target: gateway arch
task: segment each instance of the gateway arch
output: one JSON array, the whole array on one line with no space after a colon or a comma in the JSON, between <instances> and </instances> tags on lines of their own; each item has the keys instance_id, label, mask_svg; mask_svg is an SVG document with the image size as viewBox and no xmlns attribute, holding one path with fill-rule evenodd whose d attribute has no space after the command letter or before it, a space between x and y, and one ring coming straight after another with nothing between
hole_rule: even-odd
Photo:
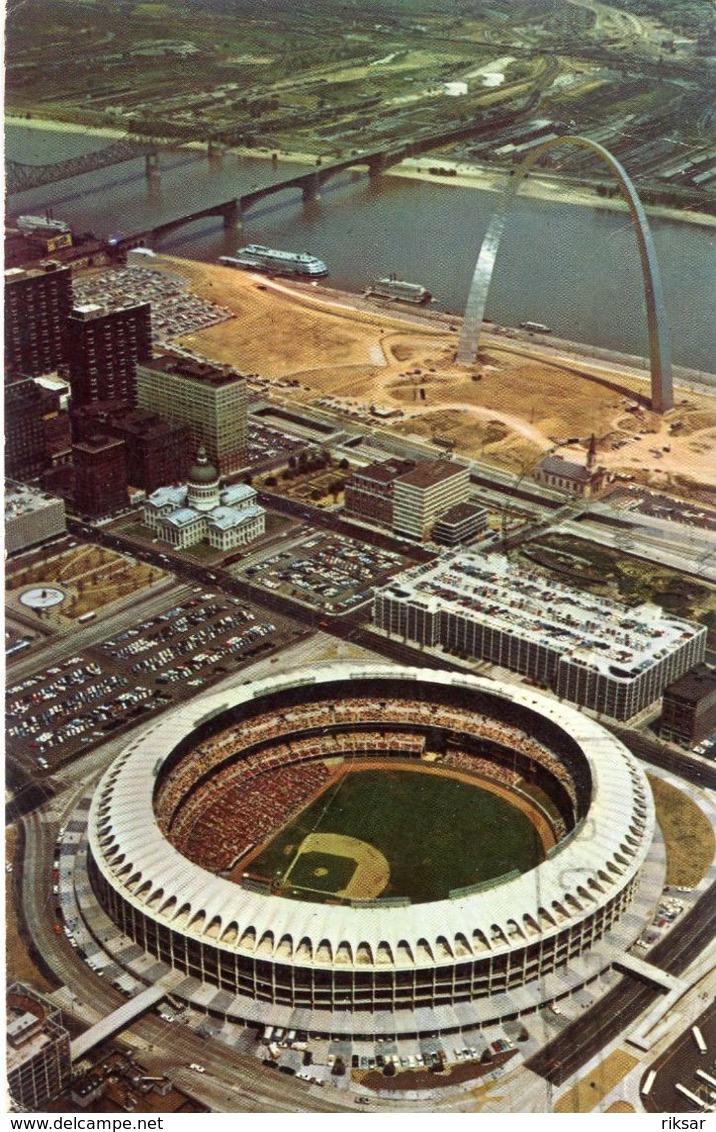
<instances>
[{"instance_id":1,"label":"gateway arch","mask_svg":"<svg viewBox=\"0 0 716 1132\"><path fill-rule=\"evenodd\" d=\"M651 380L651 405L654 412L663 413L674 407L670 352L662 284L652 237L645 211L632 182L623 167L607 149L590 139L576 135L568 135L551 139L536 147L515 170L488 227L477 261L465 311L464 323L458 345L457 362L470 365L476 361L479 336L496 257L512 202L530 169L548 149L565 144L575 144L592 150L608 167L615 177L626 201L638 244L644 285L648 324Z\"/></svg>"}]
</instances>

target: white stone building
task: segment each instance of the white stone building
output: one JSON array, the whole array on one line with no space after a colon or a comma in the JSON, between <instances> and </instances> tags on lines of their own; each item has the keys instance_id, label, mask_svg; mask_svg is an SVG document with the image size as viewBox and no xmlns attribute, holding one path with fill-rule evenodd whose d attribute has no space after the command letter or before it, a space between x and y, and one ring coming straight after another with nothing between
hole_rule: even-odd
<instances>
[{"instance_id":1,"label":"white stone building","mask_svg":"<svg viewBox=\"0 0 716 1132\"><path fill-rule=\"evenodd\" d=\"M183 549L205 540L217 550L227 551L252 541L265 532L265 510L256 504L256 491L247 484L237 484L222 488L217 470L209 461L205 449L200 448L196 464L190 469L187 485L162 487L150 494L143 508L143 522L161 538L177 549Z\"/></svg>"}]
</instances>

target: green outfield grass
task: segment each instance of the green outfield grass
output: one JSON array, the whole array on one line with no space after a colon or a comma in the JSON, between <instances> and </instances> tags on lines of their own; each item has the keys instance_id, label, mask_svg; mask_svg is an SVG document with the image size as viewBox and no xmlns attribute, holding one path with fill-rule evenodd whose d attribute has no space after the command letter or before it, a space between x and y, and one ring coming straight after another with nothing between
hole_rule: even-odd
<instances>
[{"instance_id":1,"label":"green outfield grass","mask_svg":"<svg viewBox=\"0 0 716 1132\"><path fill-rule=\"evenodd\" d=\"M316 888L328 897L344 888L351 874L351 862L344 857L308 852L300 855L300 845L309 833L338 834L362 840L380 850L390 865L390 879L382 897L408 897L416 903L444 899L449 891L496 878L514 869L525 871L541 863L545 854L539 835L525 814L489 791L450 776L418 770L384 768L350 771L312 801L268 843L252 862L250 872L288 882L283 894L319 899Z\"/></svg>"}]
</instances>

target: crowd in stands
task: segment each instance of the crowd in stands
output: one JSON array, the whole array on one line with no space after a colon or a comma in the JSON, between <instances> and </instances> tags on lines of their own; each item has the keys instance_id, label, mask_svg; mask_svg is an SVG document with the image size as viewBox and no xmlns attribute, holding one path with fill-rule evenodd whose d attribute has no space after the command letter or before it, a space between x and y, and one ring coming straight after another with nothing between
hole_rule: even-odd
<instances>
[{"instance_id":1,"label":"crowd in stands","mask_svg":"<svg viewBox=\"0 0 716 1132\"><path fill-rule=\"evenodd\" d=\"M496 761L483 758L466 751L453 751L446 754L441 764L478 775L484 779L500 783L519 793L524 793L522 787L526 787L530 802L541 810L548 821L558 842L568 832L566 823L555 806L546 795L539 801L532 796L530 785L520 773L503 766Z\"/></svg>"},{"instance_id":2,"label":"crowd in stands","mask_svg":"<svg viewBox=\"0 0 716 1132\"><path fill-rule=\"evenodd\" d=\"M275 768L261 775L227 775L223 782L212 781L200 794L187 817L194 821L183 820L182 837L172 836L176 847L186 856L212 871L226 870L238 856L252 845L260 843L311 799L328 778L329 771L323 763L316 762L306 765L296 764Z\"/></svg>"},{"instance_id":3,"label":"crowd in stands","mask_svg":"<svg viewBox=\"0 0 716 1132\"><path fill-rule=\"evenodd\" d=\"M525 759L540 766L563 785L576 806L576 795L570 772L548 748L521 729L467 709L411 700L356 697L303 705L262 715L232 726L201 743L177 763L159 785L155 808L160 826L180 850L210 868L223 868L245 847L268 836L311 798L329 774L323 760L351 757L421 757L425 752L424 728L439 728L478 738L485 743L481 754L456 749L445 756L446 764L514 787L530 768Z\"/></svg>"},{"instance_id":4,"label":"crowd in stands","mask_svg":"<svg viewBox=\"0 0 716 1132\"><path fill-rule=\"evenodd\" d=\"M486 779L499 782L509 787L514 787L521 780L521 775L517 772L501 765L496 762L465 751L449 751L442 760L443 765L466 771L480 776Z\"/></svg>"}]
</instances>

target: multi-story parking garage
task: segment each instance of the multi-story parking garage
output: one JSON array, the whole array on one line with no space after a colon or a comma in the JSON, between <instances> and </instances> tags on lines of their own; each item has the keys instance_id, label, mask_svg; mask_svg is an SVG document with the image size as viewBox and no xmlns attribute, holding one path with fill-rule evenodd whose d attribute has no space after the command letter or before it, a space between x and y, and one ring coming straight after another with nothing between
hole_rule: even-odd
<instances>
[{"instance_id":1,"label":"multi-story parking garage","mask_svg":"<svg viewBox=\"0 0 716 1132\"><path fill-rule=\"evenodd\" d=\"M359 1037L383 1033L418 1034L514 1018L598 978L639 934L663 875L663 854L654 851L654 812L647 781L628 751L598 724L531 691L483 679L407 668L333 665L302 677L282 676L200 698L169 716L128 747L104 776L95 794L89 824L89 874L96 897L120 930L167 968L184 973L193 987L214 988L223 1013L243 1020ZM384 804L397 779L411 791L395 804L395 822L355 828L345 798L370 767L376 808ZM440 816L442 786L457 791L464 823L443 817L405 822L405 807L416 815L425 789ZM515 817L484 826L470 818L473 796L507 807ZM516 819L526 822L528 853L498 853ZM422 859L431 859L432 894L417 879ZM456 887L452 861L457 858L475 868ZM399 861L415 858L415 873L400 879Z\"/></svg>"}]
</instances>

